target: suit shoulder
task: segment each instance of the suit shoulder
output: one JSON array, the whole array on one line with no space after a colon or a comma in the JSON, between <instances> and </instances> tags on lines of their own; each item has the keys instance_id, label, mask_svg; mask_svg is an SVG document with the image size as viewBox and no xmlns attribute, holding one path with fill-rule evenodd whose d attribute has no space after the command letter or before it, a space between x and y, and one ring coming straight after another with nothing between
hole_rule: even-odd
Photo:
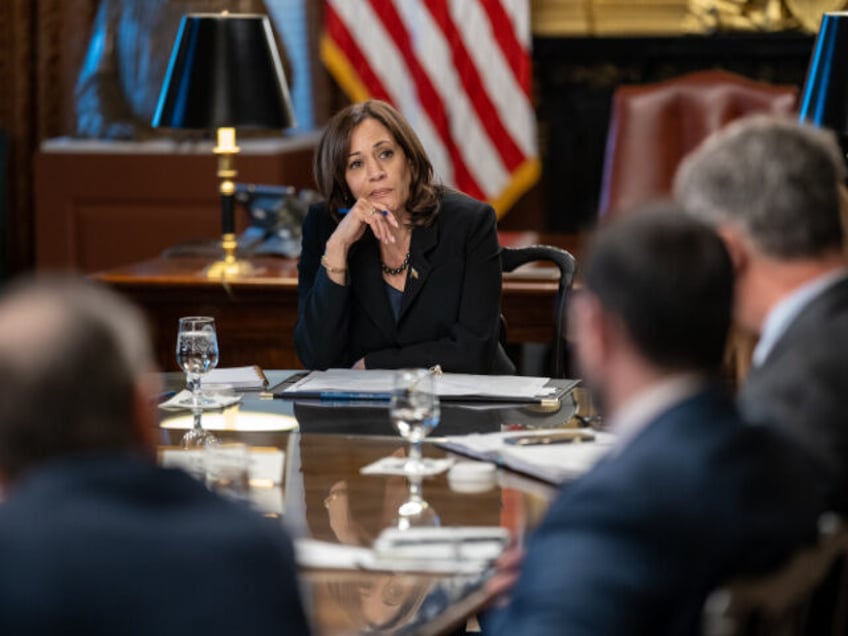
<instances>
[{"instance_id":1,"label":"suit shoulder","mask_svg":"<svg viewBox=\"0 0 848 636\"><path fill-rule=\"evenodd\" d=\"M488 204L475 199L459 192L448 190L441 193L440 204L437 223L443 226L452 228L451 232L457 232L461 235L481 237L494 237L497 229L497 220L493 208Z\"/></svg>"},{"instance_id":2,"label":"suit shoulder","mask_svg":"<svg viewBox=\"0 0 848 636\"><path fill-rule=\"evenodd\" d=\"M460 192L452 190L444 190L440 196L440 209L439 214L448 216L452 219L466 219L472 222L495 217L494 209L488 203L480 201Z\"/></svg>"}]
</instances>

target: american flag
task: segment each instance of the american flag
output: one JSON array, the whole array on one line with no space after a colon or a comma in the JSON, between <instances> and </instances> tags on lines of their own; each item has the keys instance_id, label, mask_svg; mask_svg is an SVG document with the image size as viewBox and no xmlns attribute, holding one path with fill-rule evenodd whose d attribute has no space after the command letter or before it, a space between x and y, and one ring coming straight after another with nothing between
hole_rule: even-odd
<instances>
[{"instance_id":1,"label":"american flag","mask_svg":"<svg viewBox=\"0 0 848 636\"><path fill-rule=\"evenodd\" d=\"M322 59L343 90L355 101L377 98L391 103L406 117L423 142L440 180L476 198L491 202L500 216L540 177L535 118L531 99L530 27L529 0L327 0L325 7L325 32L321 48Z\"/></svg>"}]
</instances>

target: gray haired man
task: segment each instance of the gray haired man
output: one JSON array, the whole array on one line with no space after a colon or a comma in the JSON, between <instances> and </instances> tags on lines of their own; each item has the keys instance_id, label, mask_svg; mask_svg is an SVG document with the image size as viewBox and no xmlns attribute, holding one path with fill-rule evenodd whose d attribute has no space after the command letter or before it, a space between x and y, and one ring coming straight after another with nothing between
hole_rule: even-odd
<instances>
[{"instance_id":1,"label":"gray haired man","mask_svg":"<svg viewBox=\"0 0 848 636\"><path fill-rule=\"evenodd\" d=\"M844 159L832 134L802 124L761 116L741 120L708 139L682 163L675 180L675 194L688 213L714 226L729 248L736 272L735 309L737 323L761 336L753 356L753 368L740 392L740 407L748 420L776 425L793 435L816 459L832 494L831 505L844 511L848 505L848 419L845 406L848 395L848 270L843 245L843 229L840 216L841 183L845 177Z\"/></svg>"}]
</instances>

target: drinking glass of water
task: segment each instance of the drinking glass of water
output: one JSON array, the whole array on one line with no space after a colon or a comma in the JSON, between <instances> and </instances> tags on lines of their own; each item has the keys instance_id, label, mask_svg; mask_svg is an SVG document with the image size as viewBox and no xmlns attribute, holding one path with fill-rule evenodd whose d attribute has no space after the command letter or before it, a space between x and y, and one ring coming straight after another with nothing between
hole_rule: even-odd
<instances>
[{"instance_id":1,"label":"drinking glass of water","mask_svg":"<svg viewBox=\"0 0 848 636\"><path fill-rule=\"evenodd\" d=\"M408 458L404 466L404 472L413 475L427 472L429 460L422 459L421 442L438 424L440 415L439 402L435 386L435 376L425 369L404 369L396 372L394 376L394 386L390 403L390 416L392 424L401 436L409 442L409 451Z\"/></svg>"},{"instance_id":2,"label":"drinking glass of water","mask_svg":"<svg viewBox=\"0 0 848 636\"><path fill-rule=\"evenodd\" d=\"M214 318L205 316L180 317L176 351L178 364L186 374L188 384L192 391L191 400L182 405L197 409L216 403L203 395L201 384L202 377L218 364L219 353Z\"/></svg>"}]
</instances>

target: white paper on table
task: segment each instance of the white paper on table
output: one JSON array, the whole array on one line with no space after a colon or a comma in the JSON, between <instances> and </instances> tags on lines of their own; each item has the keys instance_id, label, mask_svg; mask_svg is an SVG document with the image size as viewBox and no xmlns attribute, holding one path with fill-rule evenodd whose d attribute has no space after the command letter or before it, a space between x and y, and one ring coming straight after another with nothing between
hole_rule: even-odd
<instances>
[{"instance_id":1,"label":"white paper on table","mask_svg":"<svg viewBox=\"0 0 848 636\"><path fill-rule=\"evenodd\" d=\"M374 542L374 551L380 561L424 561L437 560L484 564L493 562L503 551L509 542L510 534L505 528L498 526L450 526L442 527L385 528Z\"/></svg>"},{"instance_id":2,"label":"white paper on table","mask_svg":"<svg viewBox=\"0 0 848 636\"><path fill-rule=\"evenodd\" d=\"M578 477L587 471L614 446L616 437L612 434L601 432L593 432L594 440L589 442L573 443L557 443L521 446L504 443L508 437L525 437L536 435L543 437L562 432L562 429L448 436L436 444L442 447L474 458L492 462L519 471L555 484Z\"/></svg>"},{"instance_id":3,"label":"white paper on table","mask_svg":"<svg viewBox=\"0 0 848 636\"><path fill-rule=\"evenodd\" d=\"M204 390L204 398L209 402L201 405L201 410L217 410L231 406L240 402L243 397L240 395L229 393L215 393L213 388L209 386L209 390ZM185 388L163 403L159 404L159 408L167 410L182 410L193 409L194 406L183 404L191 400L192 393Z\"/></svg>"},{"instance_id":4,"label":"white paper on table","mask_svg":"<svg viewBox=\"0 0 848 636\"><path fill-rule=\"evenodd\" d=\"M505 397L526 398L545 397L556 394L556 387L547 386L551 378L543 377L495 375L481 375L446 373L436 376L436 391L439 396L489 396L501 399ZM373 370L331 369L326 371L314 371L285 389L284 392L312 391L317 392L354 392L386 393L392 390L394 382L394 370Z\"/></svg>"},{"instance_id":5,"label":"white paper on table","mask_svg":"<svg viewBox=\"0 0 848 636\"><path fill-rule=\"evenodd\" d=\"M297 538L294 542L296 561L300 567L319 569L360 569L374 562L374 552L368 548L328 542L307 538Z\"/></svg>"},{"instance_id":6,"label":"white paper on table","mask_svg":"<svg viewBox=\"0 0 848 636\"><path fill-rule=\"evenodd\" d=\"M363 570L394 572L423 572L441 574L478 574L489 566L490 560L503 549L504 543L490 541L485 545L469 546L457 557L453 542L445 553L434 558L434 546L421 544L418 551L409 546L397 552L390 550L380 553L370 548L334 543L308 538L295 538L294 543L296 561L301 568L322 569ZM485 559L469 557L479 557L481 551L485 552ZM445 528L447 532L454 528Z\"/></svg>"},{"instance_id":7,"label":"white paper on table","mask_svg":"<svg viewBox=\"0 0 848 636\"><path fill-rule=\"evenodd\" d=\"M284 464L284 451L275 448L250 448L248 469L251 482L256 482L263 485L279 485L282 480ZM205 473L205 456L203 450L189 450L177 448L161 448L159 452L159 462L163 467L180 468L191 474Z\"/></svg>"},{"instance_id":8,"label":"white paper on table","mask_svg":"<svg viewBox=\"0 0 848 636\"><path fill-rule=\"evenodd\" d=\"M406 465L409 460L405 457L387 456L367 465L360 469L360 474L373 475L406 475ZM418 474L421 476L432 476L446 471L452 466L454 462L453 458L427 458L425 463L422 465Z\"/></svg>"},{"instance_id":9,"label":"white paper on table","mask_svg":"<svg viewBox=\"0 0 848 636\"><path fill-rule=\"evenodd\" d=\"M248 366L215 368L209 371L202 381L202 386L211 388L217 385L229 386L235 389L244 390L261 390L267 386L267 380L260 367L253 365Z\"/></svg>"},{"instance_id":10,"label":"white paper on table","mask_svg":"<svg viewBox=\"0 0 848 636\"><path fill-rule=\"evenodd\" d=\"M251 485L249 496L251 502L256 508L264 513L271 513L281 515L284 513L284 502L282 488L278 486L270 487L255 486Z\"/></svg>"}]
</instances>

